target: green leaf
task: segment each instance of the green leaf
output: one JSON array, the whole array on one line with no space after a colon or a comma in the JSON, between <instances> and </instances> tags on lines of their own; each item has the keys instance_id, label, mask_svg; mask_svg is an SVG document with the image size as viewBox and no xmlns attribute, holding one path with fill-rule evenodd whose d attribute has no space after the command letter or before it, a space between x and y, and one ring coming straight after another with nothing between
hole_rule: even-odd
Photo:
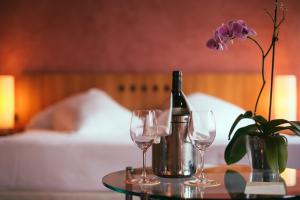
<instances>
[{"instance_id":1,"label":"green leaf","mask_svg":"<svg viewBox=\"0 0 300 200\"><path fill-rule=\"evenodd\" d=\"M289 123L292 127L293 125L293 128L297 129L297 133L296 131L295 133L300 136L300 127L299 122L291 121L289 121Z\"/></svg>"},{"instance_id":2,"label":"green leaf","mask_svg":"<svg viewBox=\"0 0 300 200\"><path fill-rule=\"evenodd\" d=\"M270 135L275 134L281 131L285 130L289 130L296 134L300 136L300 132L292 126L278 126L280 127L275 127L268 130L267 129L268 135Z\"/></svg>"},{"instance_id":3,"label":"green leaf","mask_svg":"<svg viewBox=\"0 0 300 200\"><path fill-rule=\"evenodd\" d=\"M276 138L278 146L278 159L279 171L280 173L284 171L286 167L287 163L288 155L287 145L287 141L285 137L283 136L277 136Z\"/></svg>"},{"instance_id":4,"label":"green leaf","mask_svg":"<svg viewBox=\"0 0 300 200\"><path fill-rule=\"evenodd\" d=\"M285 124L289 122L288 120L282 119L276 119L269 121L267 125L268 128L275 127L279 125Z\"/></svg>"},{"instance_id":5,"label":"green leaf","mask_svg":"<svg viewBox=\"0 0 300 200\"><path fill-rule=\"evenodd\" d=\"M258 127L261 131L264 135L265 133L266 127L268 123L268 120L263 117L264 116L258 115L253 116L252 118L256 123Z\"/></svg>"},{"instance_id":6,"label":"green leaf","mask_svg":"<svg viewBox=\"0 0 300 200\"><path fill-rule=\"evenodd\" d=\"M238 137L230 143L228 145L226 148L225 153L225 160L228 165L231 164L235 163L242 159L246 153L246 134Z\"/></svg>"},{"instance_id":7,"label":"green leaf","mask_svg":"<svg viewBox=\"0 0 300 200\"><path fill-rule=\"evenodd\" d=\"M252 113L251 111L247 111L243 114L240 114L236 119L230 129L228 137L228 140L230 140L231 135L237 125L242 119L246 118L250 118L252 117Z\"/></svg>"},{"instance_id":8,"label":"green leaf","mask_svg":"<svg viewBox=\"0 0 300 200\"><path fill-rule=\"evenodd\" d=\"M275 170L279 170L280 173L283 172L286 167L288 155L287 146L287 141L284 136L276 135L278 136L271 136L266 138L265 141L266 145L265 150L267 158L268 163L271 169Z\"/></svg>"},{"instance_id":9,"label":"green leaf","mask_svg":"<svg viewBox=\"0 0 300 200\"><path fill-rule=\"evenodd\" d=\"M277 127L284 124L290 124L290 126L285 126L287 127L291 127L287 129L289 129L295 133L296 134L300 136L300 124L299 126L298 122L293 122L283 119L275 119L270 121L266 124L266 126L265 131L269 133L270 134L274 133L275 126L276 127ZM281 129L284 130L286 129Z\"/></svg>"},{"instance_id":10,"label":"green leaf","mask_svg":"<svg viewBox=\"0 0 300 200\"><path fill-rule=\"evenodd\" d=\"M300 131L300 125L296 122L289 121L284 119L275 119L268 122L268 127L273 127L278 126L283 124L287 124L287 123L289 124L299 131Z\"/></svg>"},{"instance_id":11,"label":"green leaf","mask_svg":"<svg viewBox=\"0 0 300 200\"><path fill-rule=\"evenodd\" d=\"M258 115L256 115L252 117L252 119L261 124L265 124L268 123L268 120L263 117L264 116Z\"/></svg>"},{"instance_id":12,"label":"green leaf","mask_svg":"<svg viewBox=\"0 0 300 200\"><path fill-rule=\"evenodd\" d=\"M268 164L270 168L274 170L278 170L279 169L278 162L278 147L275 139L274 138L276 137L266 137L265 140L265 152Z\"/></svg>"},{"instance_id":13,"label":"green leaf","mask_svg":"<svg viewBox=\"0 0 300 200\"><path fill-rule=\"evenodd\" d=\"M224 158L227 164L232 164L237 162L243 158L243 157L246 153L246 136L255 132L256 132L257 128L258 127L254 124L252 124L238 129L229 143L226 147L224 155Z\"/></svg>"}]
</instances>

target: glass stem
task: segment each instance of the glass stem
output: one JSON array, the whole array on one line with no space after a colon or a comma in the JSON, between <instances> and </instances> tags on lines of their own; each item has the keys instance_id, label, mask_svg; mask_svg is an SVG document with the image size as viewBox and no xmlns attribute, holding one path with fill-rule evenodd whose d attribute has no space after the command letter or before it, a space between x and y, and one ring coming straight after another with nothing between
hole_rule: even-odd
<instances>
[{"instance_id":1,"label":"glass stem","mask_svg":"<svg viewBox=\"0 0 300 200\"><path fill-rule=\"evenodd\" d=\"M143 150L143 167L141 176L144 180L146 177L146 150Z\"/></svg>"},{"instance_id":2,"label":"glass stem","mask_svg":"<svg viewBox=\"0 0 300 200\"><path fill-rule=\"evenodd\" d=\"M204 170L204 154L205 150L201 150L199 151L200 153L200 172L199 179L203 181L204 179L205 181Z\"/></svg>"}]
</instances>

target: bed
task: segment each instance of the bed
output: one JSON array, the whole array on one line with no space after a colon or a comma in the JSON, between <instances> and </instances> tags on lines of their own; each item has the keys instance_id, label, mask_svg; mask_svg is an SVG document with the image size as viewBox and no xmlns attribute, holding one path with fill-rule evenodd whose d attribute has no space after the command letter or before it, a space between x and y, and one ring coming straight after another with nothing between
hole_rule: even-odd
<instances>
[{"instance_id":1,"label":"bed","mask_svg":"<svg viewBox=\"0 0 300 200\"><path fill-rule=\"evenodd\" d=\"M112 171L121 170L128 166L136 167L141 166L141 153L129 138L130 109L161 108L168 100L171 79L169 74L75 74L53 73L34 73L32 74L24 74L16 78L16 113L18 117L18 125L27 127L24 133L0 138L0 191L71 192L88 192L107 191L100 181L104 175ZM252 109L255 102L256 91L259 91L260 76L256 74L184 74L184 89L192 105L197 109L211 109L215 112L217 123L217 136L211 148L208 149L206 156L206 163L215 164L224 163L223 154L227 142L226 138L231 124L236 116L248 109ZM288 167L300 168L300 163L297 158L297 154L300 150L300 138L288 136L289 144L289 152ZM267 101L267 96L263 95L259 112L266 115L263 104ZM151 164L151 151L147 155L147 164ZM101 121L100 129L93 127ZM245 159L241 162L247 164L247 160Z\"/></svg>"}]
</instances>

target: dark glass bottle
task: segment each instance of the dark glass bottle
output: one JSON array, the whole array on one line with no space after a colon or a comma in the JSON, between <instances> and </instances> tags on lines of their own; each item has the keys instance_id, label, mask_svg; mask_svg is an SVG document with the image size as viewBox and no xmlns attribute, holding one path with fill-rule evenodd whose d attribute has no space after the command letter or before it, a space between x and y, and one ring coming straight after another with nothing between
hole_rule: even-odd
<instances>
[{"instance_id":1,"label":"dark glass bottle","mask_svg":"<svg viewBox=\"0 0 300 200\"><path fill-rule=\"evenodd\" d=\"M171 178L179 178L190 177L195 173L196 169L196 152L190 142L188 142L188 127L190 112L187 101L183 92L182 91L182 72L178 71L173 71L171 107L170 111L171 115L170 134L166 136L162 136L158 144L153 144L152 154L152 167L154 172L157 176Z\"/></svg>"},{"instance_id":2,"label":"dark glass bottle","mask_svg":"<svg viewBox=\"0 0 300 200\"><path fill-rule=\"evenodd\" d=\"M182 91L182 72L180 71L173 71L172 86L172 115L189 115L189 112L186 100Z\"/></svg>"}]
</instances>

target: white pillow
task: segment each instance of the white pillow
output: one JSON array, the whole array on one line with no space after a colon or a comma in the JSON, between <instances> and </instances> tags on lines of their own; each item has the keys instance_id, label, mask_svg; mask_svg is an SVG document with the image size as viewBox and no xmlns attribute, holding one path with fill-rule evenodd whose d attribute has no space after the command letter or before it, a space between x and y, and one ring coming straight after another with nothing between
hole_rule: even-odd
<instances>
[{"instance_id":1,"label":"white pillow","mask_svg":"<svg viewBox=\"0 0 300 200\"><path fill-rule=\"evenodd\" d=\"M232 125L234 121L238 116L239 115L245 112L245 110L229 102L228 102L216 97L201 93L194 93L187 96L188 100L189 100L192 107L192 109L199 110L212 110L214 114L216 122L216 132L217 130L216 139L218 140L227 141L229 132ZM250 120L242 120L237 127L241 127L249 124L253 122Z\"/></svg>"},{"instance_id":2,"label":"white pillow","mask_svg":"<svg viewBox=\"0 0 300 200\"><path fill-rule=\"evenodd\" d=\"M54 105L49 106L32 117L26 126L26 129L29 130L34 129L38 129L53 130L53 114L56 109L57 105L58 104L54 104Z\"/></svg>"},{"instance_id":3,"label":"white pillow","mask_svg":"<svg viewBox=\"0 0 300 200\"><path fill-rule=\"evenodd\" d=\"M70 132L76 132L87 135L107 134L124 133L124 134L129 133L129 128L131 115L130 111L123 107L119 104L103 91L96 89L91 89L86 92L74 95L54 105L43 111L30 123L29 128L49 128L57 131ZM49 124L44 122L45 118L49 120ZM37 126L43 126L41 127L35 127Z\"/></svg>"}]
</instances>

